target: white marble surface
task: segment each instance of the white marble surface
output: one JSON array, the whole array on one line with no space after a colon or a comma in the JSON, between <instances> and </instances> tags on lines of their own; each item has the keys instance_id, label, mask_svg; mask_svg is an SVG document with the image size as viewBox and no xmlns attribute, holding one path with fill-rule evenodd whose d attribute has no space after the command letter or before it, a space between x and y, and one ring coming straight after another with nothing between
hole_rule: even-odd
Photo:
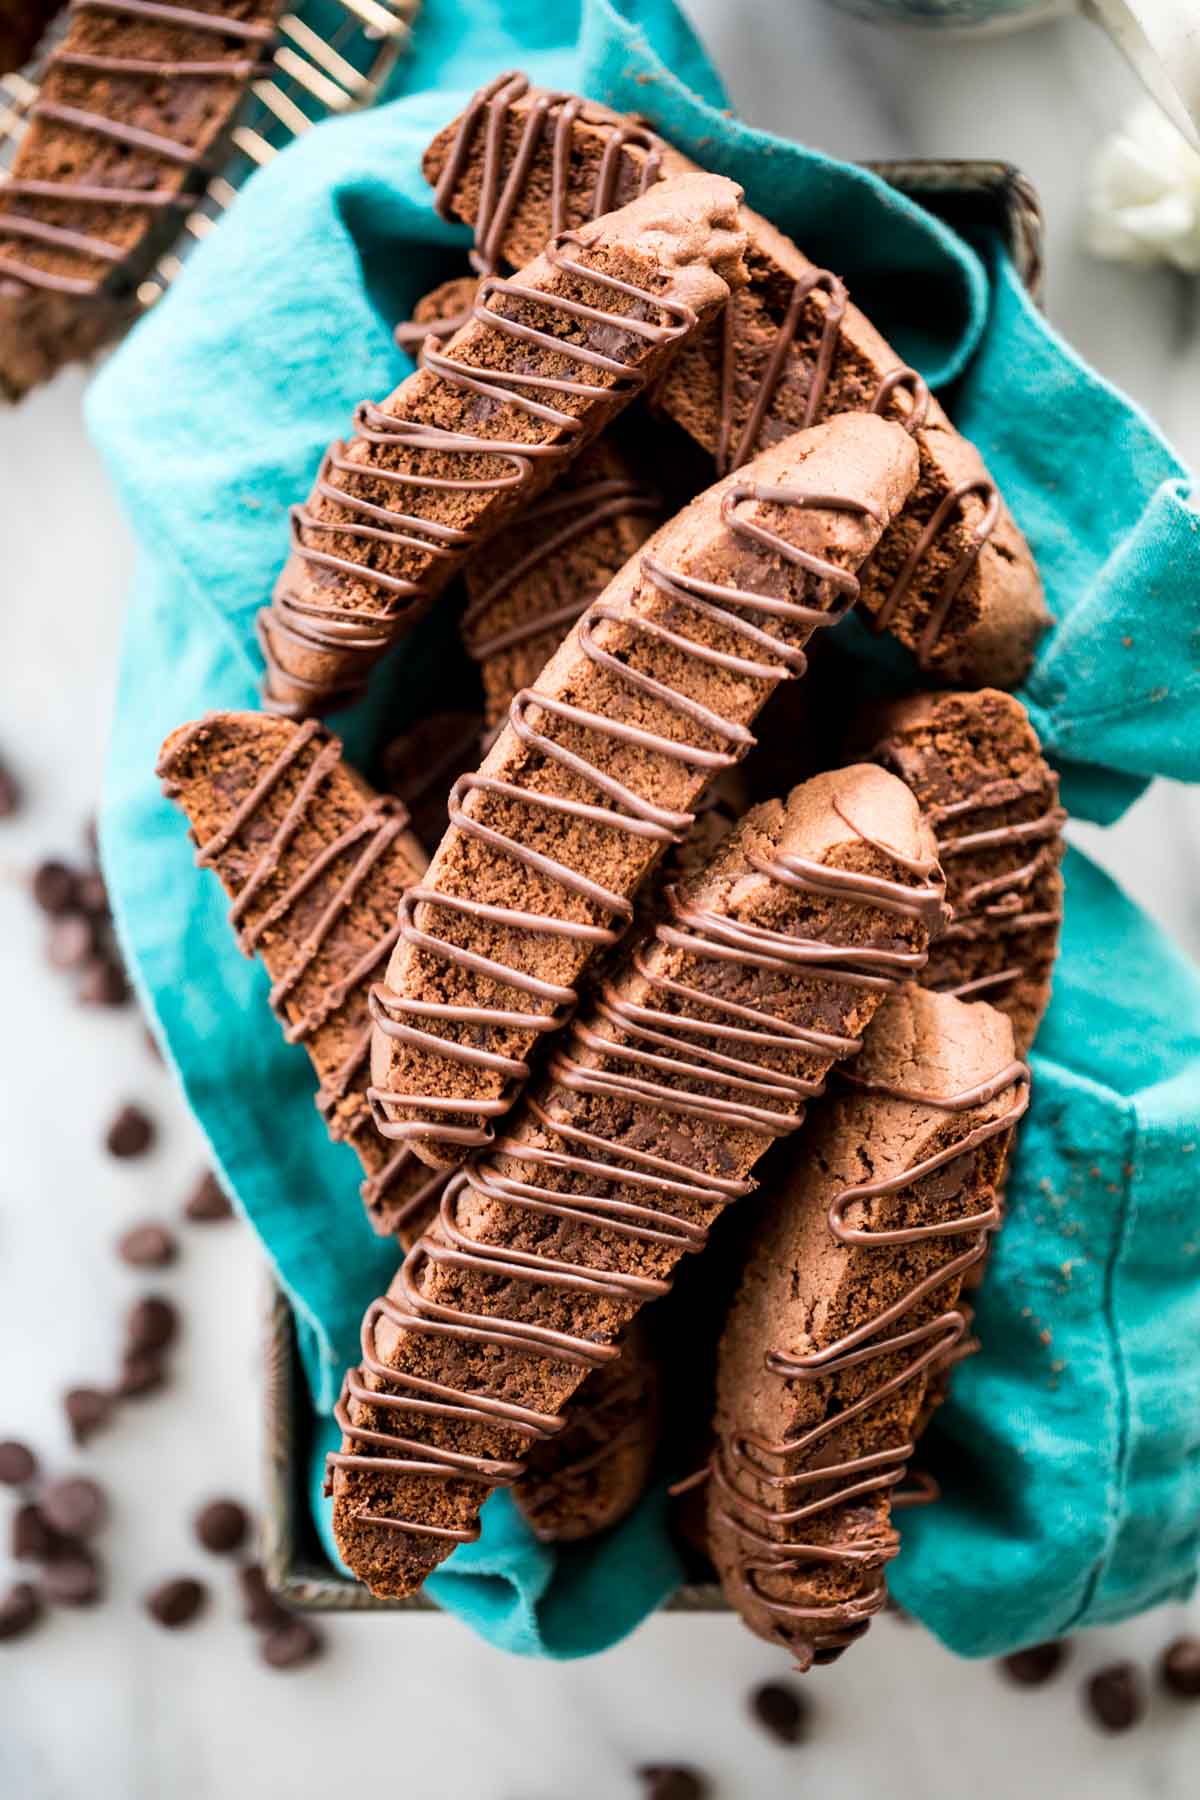
<instances>
[{"instance_id":1,"label":"white marble surface","mask_svg":"<svg viewBox=\"0 0 1200 1800\"><path fill-rule=\"evenodd\" d=\"M29 1437L56 1470L90 1465L110 1487L116 1513L107 1537L112 1599L99 1613L58 1613L34 1640L0 1648L0 1796L32 1800L268 1800L330 1793L356 1763L409 1800L619 1800L638 1791L631 1770L641 1760L691 1759L715 1775L719 1795L768 1800L803 1791L838 1800L885 1792L894 1800L940 1800L968 1788L980 1800L1053 1792L1178 1800L1195 1791L1200 1718L1157 1700L1149 1726L1122 1741L1100 1740L1083 1721L1073 1678L1042 1694L1012 1694L991 1669L955 1662L921 1634L883 1619L853 1656L808 1684L818 1711L810 1746L779 1752L744 1721L744 1693L779 1660L727 1619L656 1618L619 1649L585 1666L536 1666L501 1658L444 1618L334 1620L326 1661L286 1678L261 1669L236 1612L228 1571L210 1566L215 1603L202 1625L168 1638L142 1615L138 1596L159 1576L200 1568L185 1524L190 1508L216 1489L256 1497L259 1259L243 1226L186 1230L182 1262L160 1281L184 1306L188 1326L170 1393L126 1414L84 1457L70 1451L54 1398L69 1383L113 1366L120 1305L138 1284L110 1252L121 1226L147 1214L173 1214L202 1162L195 1131L129 1016L83 1014L40 958L41 928L22 890L23 873L38 854L75 848L96 788L131 548L79 421L80 377L70 373L1 424L0 746L18 762L30 801L21 819L0 827L0 923L7 1022L0 1044L0 1432ZM1077 250L1081 167L1132 88L1116 58L1088 27L1077 23L978 47L897 37L839 18L804 0L690 0L741 108L751 118L846 155L996 154L1024 165L1041 190L1049 220L1049 310L1060 328L1158 418L1194 464L1200 462L1198 285L1098 266ZM1088 845L1192 951L1200 950L1198 807L1183 791L1160 784L1113 833L1087 832ZM161 1121L161 1145L139 1164L108 1163L97 1147L109 1115L125 1098L144 1098ZM1118 1653L1150 1656L1179 1621L1162 1615L1079 1640L1074 1676Z\"/></svg>"}]
</instances>

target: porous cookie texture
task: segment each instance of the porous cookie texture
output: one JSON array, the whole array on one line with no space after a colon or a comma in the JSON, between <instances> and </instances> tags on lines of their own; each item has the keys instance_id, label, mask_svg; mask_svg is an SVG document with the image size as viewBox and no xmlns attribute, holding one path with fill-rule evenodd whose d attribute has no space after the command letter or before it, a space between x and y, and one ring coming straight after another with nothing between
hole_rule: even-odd
<instances>
[{"instance_id":1,"label":"porous cookie texture","mask_svg":"<svg viewBox=\"0 0 1200 1800\"><path fill-rule=\"evenodd\" d=\"M790 1650L799 1669L834 1660L867 1626L886 1598L884 1567L899 1548L891 1517L911 1454L929 1382L955 1353L967 1326L958 1296L965 1271L979 1261L1000 1218L995 1189L1013 1127L1028 1101L1028 1070L1015 1058L1011 1023L986 1003L969 1004L910 985L884 1002L867 1032L862 1053L812 1115L749 1243L744 1274L719 1346L714 1456L709 1481L708 1545L727 1597L753 1632Z\"/></svg>"},{"instance_id":2,"label":"porous cookie texture","mask_svg":"<svg viewBox=\"0 0 1200 1800\"><path fill-rule=\"evenodd\" d=\"M611 431L583 452L550 489L492 542L486 556L468 565L465 577L469 603L459 625L466 648L481 668L487 725L494 727L505 718L514 695L532 683L577 618L664 519L663 497L640 474Z\"/></svg>"},{"instance_id":3,"label":"porous cookie texture","mask_svg":"<svg viewBox=\"0 0 1200 1800\"><path fill-rule=\"evenodd\" d=\"M564 1429L556 1436L532 1445L525 1460L525 1473L513 1488L515 1501L536 1536L544 1542L576 1542L612 1527L628 1515L644 1491L658 1444L660 1408L659 1369L647 1334L639 1318L621 1342L619 1357L587 1375L566 1412Z\"/></svg>"},{"instance_id":4,"label":"porous cookie texture","mask_svg":"<svg viewBox=\"0 0 1200 1800\"><path fill-rule=\"evenodd\" d=\"M534 499L654 376L691 333L719 310L742 275L743 236L737 224L738 187L723 178L692 173L661 185L629 206L552 240L513 278L488 277L478 288L471 319L442 344L426 340L420 367L380 405L359 406L352 439L329 447L307 503L292 512L292 551L277 584L271 608L260 614L260 638L268 666L264 693L269 708L299 715L343 705L362 688L373 664L480 546Z\"/></svg>"},{"instance_id":5,"label":"porous cookie texture","mask_svg":"<svg viewBox=\"0 0 1200 1800\"><path fill-rule=\"evenodd\" d=\"M386 1146L373 1130L367 1098L369 1045L368 990L395 937L395 909L403 890L419 878L426 860L398 800L375 794L343 763L340 744L313 721L300 725L259 713L215 713L170 734L157 766L165 791L187 814L200 865L213 869L233 902L230 921L243 952L260 956L272 980L271 1001L288 1041L304 1043L320 1082L317 1101L333 1139L351 1144L364 1168L363 1199L376 1230L408 1236L425 1223L437 1183L424 1163Z\"/></svg>"},{"instance_id":6,"label":"porous cookie texture","mask_svg":"<svg viewBox=\"0 0 1200 1800\"><path fill-rule=\"evenodd\" d=\"M1029 667L1038 637L1049 621L1032 555L974 447L957 433L925 387L853 304L837 274L819 268L767 220L743 205L749 279L717 322L682 350L655 389L655 402L713 456L721 474L786 436L838 411L883 411L901 419L914 433L922 467L908 504L863 575L863 607L879 628L889 629L935 675L949 681L1015 686ZM444 214L465 219L476 228L476 264L485 269L522 263L551 231L565 228L695 165L655 134L595 102L531 87L521 74L504 74L488 85L431 144L422 164Z\"/></svg>"},{"instance_id":7,"label":"porous cookie texture","mask_svg":"<svg viewBox=\"0 0 1200 1800\"><path fill-rule=\"evenodd\" d=\"M450 797L450 824L422 884L406 897L386 980L372 994L374 1094L380 1131L442 1165L487 1142L527 1077L529 1051L571 1013L578 978L594 955L611 947L631 920L635 892L663 852L686 836L701 798L715 778L734 767L753 743L752 721L778 682L804 670L803 645L816 628L833 623L858 596L856 573L909 493L917 472L917 453L902 426L875 417L844 415L784 442L693 501L651 539L592 604L530 688L514 698L507 723L478 772L458 782Z\"/></svg>"},{"instance_id":8,"label":"porous cookie texture","mask_svg":"<svg viewBox=\"0 0 1200 1800\"><path fill-rule=\"evenodd\" d=\"M922 963L929 931L941 922L942 886L930 835L907 788L884 771L864 764L823 776L747 815L701 874L680 884L652 933L633 944L559 1042L509 1132L447 1184L436 1223L364 1320L362 1365L349 1374L337 1414L343 1446L330 1460L335 1532L346 1563L378 1594L410 1593L452 1549L478 1535L477 1512L490 1490L519 1479L530 1447L563 1431L564 1410L586 1375L617 1360L621 1339L643 1303L663 1296L681 1257L702 1250L710 1226L726 1205L752 1189L751 1170L770 1145L796 1128L835 1059L852 1054L885 993Z\"/></svg>"},{"instance_id":9,"label":"porous cookie texture","mask_svg":"<svg viewBox=\"0 0 1200 1800\"><path fill-rule=\"evenodd\" d=\"M1058 779L1046 762L1025 709L1014 697L995 691L913 696L863 717L854 734L867 753L907 781L936 832L953 918L932 951L921 984L960 996L985 999L1011 1018L1018 1054L1027 1054L1049 1001L1063 908L1062 855L1065 812L1058 802Z\"/></svg>"},{"instance_id":10,"label":"porous cookie texture","mask_svg":"<svg viewBox=\"0 0 1200 1800\"><path fill-rule=\"evenodd\" d=\"M70 0L67 31L50 56L9 176L0 186L0 388L14 399L73 356L95 348L132 317L132 289L179 229L184 214L223 147L228 129L252 79L270 65L278 0Z\"/></svg>"}]
</instances>

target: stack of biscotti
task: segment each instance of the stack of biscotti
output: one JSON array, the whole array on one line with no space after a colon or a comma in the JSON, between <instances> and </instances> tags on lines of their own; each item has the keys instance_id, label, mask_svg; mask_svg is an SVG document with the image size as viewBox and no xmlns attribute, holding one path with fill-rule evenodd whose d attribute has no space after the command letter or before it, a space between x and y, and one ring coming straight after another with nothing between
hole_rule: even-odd
<instances>
[{"instance_id":1,"label":"stack of biscotti","mask_svg":"<svg viewBox=\"0 0 1200 1800\"><path fill-rule=\"evenodd\" d=\"M49 56L11 171L0 182L0 392L15 399L65 363L98 347L134 316L136 284L176 233L192 197L202 189L251 80L269 66L280 0L69 0L67 29Z\"/></svg>"},{"instance_id":2,"label":"stack of biscotti","mask_svg":"<svg viewBox=\"0 0 1200 1800\"><path fill-rule=\"evenodd\" d=\"M330 1462L336 1531L343 1558L378 1594L410 1593L455 1546L477 1536L479 1507L492 1490L521 1478L527 1452L560 1432L565 1410L588 1373L611 1366L640 1307L666 1294L681 1256L699 1253L719 1212L752 1189L751 1171L769 1146L796 1130L834 1062L858 1051L864 1028L895 983L920 966L944 905L932 839L907 788L883 770L862 764L831 773L747 814L702 869L669 894L654 929L628 947L573 1020L506 1132L447 1184L437 1219L364 1320L364 1363L349 1375L339 1414L345 1442Z\"/></svg>"},{"instance_id":3,"label":"stack of biscotti","mask_svg":"<svg viewBox=\"0 0 1200 1800\"><path fill-rule=\"evenodd\" d=\"M1027 547L973 446L956 433L941 408L850 299L837 274L817 268L772 224L743 204L749 278L717 323L682 347L656 389L656 402L711 454L722 474L778 440L835 412L875 409L899 417L913 430L921 458L920 477L898 526L888 534L864 581L861 605L942 678L1013 686L1025 673L1047 618L1037 572ZM551 234L695 166L664 140L593 101L533 88L519 74L497 78L431 144L423 164L442 211L472 223L481 267L519 266Z\"/></svg>"},{"instance_id":4,"label":"stack of biscotti","mask_svg":"<svg viewBox=\"0 0 1200 1800\"><path fill-rule=\"evenodd\" d=\"M361 1195L374 1228L409 1249L434 1220L445 1179L404 1148L393 1152L373 1130L366 1096L370 985L394 935L392 920L402 893L419 879L425 858L398 800L376 794L344 764L340 744L313 722L297 724L256 713L214 713L171 734L157 764L164 789L188 817L199 865L214 870L233 903L230 922L244 953L259 955L272 979L271 1002L288 1042L304 1044L319 1080L316 1099L332 1139L352 1146L365 1172ZM642 1492L657 1443L657 1368L646 1335L634 1329L623 1349L622 1365L597 1371L566 1418L561 1435L542 1445L514 1494L536 1534L547 1541L569 1541L595 1533L623 1517Z\"/></svg>"},{"instance_id":5,"label":"stack of biscotti","mask_svg":"<svg viewBox=\"0 0 1200 1800\"><path fill-rule=\"evenodd\" d=\"M742 204L736 186L692 167L635 122L507 76L489 86L428 151L440 206L476 224L475 271L428 294L399 336L418 369L325 454L310 500L292 512L292 552L258 628L267 664L264 714L204 720L168 741L163 772L230 895L246 948L261 949L291 1033L308 1042L331 1127L350 1137L368 1172L368 1205L409 1250L387 1293L371 1302L336 1413L343 1440L328 1469L342 1558L378 1595L410 1594L478 1525L488 1494L510 1488L537 1535L565 1542L614 1524L635 1502L654 1466L658 1407L651 1309L771 1151L770 1179L717 1362L716 1447L705 1479L710 1550L735 1605L806 1664L839 1652L877 1607L911 1455L971 1322L960 1290L981 1268L1009 1140L1029 1086L1023 1056L1046 1002L1061 902L1061 818L1053 782L1021 707L997 689L915 696L861 726L854 760L840 748L854 696L833 696L821 728L779 728L755 778L774 794L748 807L744 767L765 705L791 683L803 714L808 648L857 605L899 638L933 679L1010 684L1026 671L1045 613L1031 556L974 452L826 273ZM464 637L482 672L484 719L460 691L382 755L383 784L417 813L429 857L308 716L355 698L382 655L461 573Z\"/></svg>"}]
</instances>

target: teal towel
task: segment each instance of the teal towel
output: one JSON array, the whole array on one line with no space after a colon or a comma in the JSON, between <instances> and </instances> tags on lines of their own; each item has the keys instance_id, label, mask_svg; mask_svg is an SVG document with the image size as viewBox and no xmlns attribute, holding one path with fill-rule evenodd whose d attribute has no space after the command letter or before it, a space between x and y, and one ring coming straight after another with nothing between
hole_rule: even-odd
<instances>
[{"instance_id":1,"label":"teal towel","mask_svg":"<svg viewBox=\"0 0 1200 1800\"><path fill-rule=\"evenodd\" d=\"M868 174L750 129L728 115L717 79L670 0L585 0L581 10L520 0L426 0L395 99L372 114L321 125L263 171L91 388L88 416L139 540L140 558L127 624L102 821L103 850L121 935L137 982L225 1178L259 1233L295 1306L316 1411L324 1417L356 1345L359 1314L392 1273L393 1254L363 1222L353 1154L326 1141L304 1051L285 1046L268 1011L263 973L236 953L216 880L195 870L179 817L158 794L152 766L166 731L210 707L253 705L259 668L251 625L285 554L284 507L305 492L327 439L345 430L357 399L387 392L407 367L389 333L423 290L460 267L464 233L436 219L418 167L421 149L481 81L508 65L642 113L700 161L738 178L754 203L847 278L856 297L947 399L997 475L1040 560L1058 625L1043 645L1025 695L1077 813L1111 820L1155 773L1194 776L1199 733L1200 532L1186 473L1150 423L1056 340L987 233L970 245ZM983 1353L961 1369L935 1438L946 1499L907 1520L894 1582L903 1602L959 1652L986 1655L1184 1592L1193 1581L1200 1502L1200 1292L1193 1150L1200 1135L1200 984L1191 969L1083 857L1071 855L1064 954L1003 1231L979 1311ZM557 1554L534 1542L505 1494L488 1502L480 1544L459 1550L429 1584L436 1598L507 1650L565 1656L599 1650L628 1630L679 1581L659 1491L603 1542ZM438 611L380 672L370 701L338 721L356 759L416 714L456 670L452 626Z\"/></svg>"}]
</instances>

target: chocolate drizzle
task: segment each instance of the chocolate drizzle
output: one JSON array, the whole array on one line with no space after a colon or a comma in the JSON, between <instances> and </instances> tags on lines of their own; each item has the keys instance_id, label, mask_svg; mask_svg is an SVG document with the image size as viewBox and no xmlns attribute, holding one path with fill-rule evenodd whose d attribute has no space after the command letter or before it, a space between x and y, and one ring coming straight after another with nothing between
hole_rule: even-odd
<instances>
[{"instance_id":1,"label":"chocolate drizzle","mask_svg":"<svg viewBox=\"0 0 1200 1800\"><path fill-rule=\"evenodd\" d=\"M632 300L651 316L641 317L534 288L519 277L486 276L477 290L472 317L535 356L564 357L579 366L579 377L480 367L463 361L431 337L424 343L423 366L452 387L479 397L481 421L506 405L551 432L566 434L565 441L509 442L399 417L367 401L355 413L355 442L394 451L431 452L460 461L465 473L457 477L425 475L417 468L398 470L349 456L346 443L332 444L320 467L313 495L351 514L349 521L321 518L306 504L290 509L292 552L306 568L378 589L381 604L372 609L314 601L282 588L259 616L259 641L271 670L278 669L273 643L275 634L301 651L333 652L362 665L358 679L336 690L347 699L361 688L374 662L391 643L398 619L428 597L435 583L429 575L415 580L372 567L368 559L374 548L412 550L432 559L437 585L481 540L480 530L442 524L415 511L377 505L346 485L359 479L413 494L418 508L421 494L479 494L523 488L533 477L534 463L562 462L572 457L585 422L553 401L571 397L630 398L645 386L646 372L627 360L649 348L660 350L690 333L698 321L690 306L597 270L565 252L568 246L589 247L575 232L562 232L547 245L544 257L556 271L597 289ZM548 327L578 321L587 339L606 343L605 351L506 316L488 304L495 296L545 308ZM314 536L348 538L361 549L356 557L337 553L311 541ZM306 694L326 695L327 685L280 669L286 681ZM296 712L296 706L268 698L270 710ZM614 333L627 340L620 354L611 347ZM469 472L484 459L491 474Z\"/></svg>"},{"instance_id":2,"label":"chocolate drizzle","mask_svg":"<svg viewBox=\"0 0 1200 1800\"><path fill-rule=\"evenodd\" d=\"M827 391L848 299L843 282L831 271L813 268L795 281L786 311L768 352L744 424L735 446L732 442L738 358L738 297L734 295L721 320L720 417L716 458L718 472L723 475L742 465L763 447L761 433L805 313L808 300L819 291L828 297L821 315L821 328L805 403L802 427L813 425Z\"/></svg>"},{"instance_id":3,"label":"chocolate drizzle","mask_svg":"<svg viewBox=\"0 0 1200 1800\"><path fill-rule=\"evenodd\" d=\"M728 746L717 750L652 733L611 715L582 710L530 687L519 691L510 705L509 725L523 744L589 783L600 795L599 805L563 797L477 773L462 776L451 791L448 817L463 834L542 874L588 903L612 923L573 922L417 887L406 893L399 914L400 938L431 956L491 978L536 1002L537 1011L509 1011L412 999L380 983L371 992L371 1016L386 1037L507 1078L506 1091L494 1099L464 1099L371 1087L369 1092L377 1127L386 1138L402 1142L415 1139L474 1148L486 1144L529 1071L526 1062L429 1029L428 1024L454 1028L473 1041L475 1025L510 1026L539 1036L559 1029L576 1004L575 990L478 954L417 925L416 908L425 905L532 934L565 935L600 949L614 944L633 917L632 902L587 875L482 822L469 810L472 793L503 797L560 816L587 819L664 846L683 841L696 815L658 806L547 734L555 718L711 775L737 763L754 742L753 733L631 665L596 641L596 627L607 620L744 678L772 684L803 673L806 658L800 644L775 637L754 620L778 621L803 642L813 630L833 625L856 600L860 587L854 574L790 542L736 510L747 501L879 516L864 500L741 481L726 488L721 500L721 522L750 549L762 549L832 588L836 599L829 610L772 596L746 586L726 586L671 569L651 552L641 557L642 574L677 606L718 625L745 644L750 655L715 649L648 617L599 601L589 607L578 625L580 645L588 660L635 694L646 694ZM413 1108L415 1118L395 1119L387 1107ZM446 1114L469 1114L468 1122L456 1124ZM545 722L539 731L531 721L537 711Z\"/></svg>"},{"instance_id":4,"label":"chocolate drizzle","mask_svg":"<svg viewBox=\"0 0 1200 1800\"><path fill-rule=\"evenodd\" d=\"M1025 860L956 892L953 921L942 935L947 944L981 935L1015 938L1056 927L1063 916L1060 902L1049 908L1032 903L1039 878L1056 867L1061 853L1061 835L1067 814L1057 802L1057 778L1044 764L1024 778L999 778L958 801L928 807L927 813L938 837L941 857L947 862L1029 845L1034 852ZM1028 973L1027 963L1022 960L968 982L939 988L960 998L978 998L1022 980ZM1034 818L983 825L976 816L1032 798L1047 800L1046 808ZM951 833L944 827L973 820L977 828Z\"/></svg>"},{"instance_id":5,"label":"chocolate drizzle","mask_svg":"<svg viewBox=\"0 0 1200 1800\"><path fill-rule=\"evenodd\" d=\"M74 49L70 37L53 51L47 72L76 70L113 78L144 78L148 84L206 81L243 84L271 70L268 57L276 36L275 25L151 0L70 0L69 14L94 13L219 37L225 50L232 39L239 53L168 60L117 55ZM202 168L202 150L160 133L126 123L92 107L80 107L49 98L43 91L29 109L29 121L61 125L189 171ZM143 188L133 185L24 178L14 174L0 185L3 200L39 200L151 213L192 204L190 195L173 187ZM109 238L7 208L0 213L0 238L17 238L113 266L126 262L128 250ZM43 269L6 251L0 255L0 279L48 292L84 298L94 295L107 278L107 268L97 274L69 275Z\"/></svg>"},{"instance_id":6,"label":"chocolate drizzle","mask_svg":"<svg viewBox=\"0 0 1200 1800\"><path fill-rule=\"evenodd\" d=\"M610 131L591 194L591 217L596 218L646 191L661 175L661 141L651 131L632 122L613 123L577 95L536 89L510 164L504 165L509 108L531 91L528 78L518 71L507 71L478 91L461 117L452 149L435 189L435 205L443 218L453 219L450 202L470 160L479 127L485 131L485 149L472 266L483 275L499 269L503 240L544 136L552 142L552 183L550 201L550 236L566 231L573 127L578 119ZM647 153L635 192L618 196L617 185L624 146L633 144Z\"/></svg>"},{"instance_id":7,"label":"chocolate drizzle","mask_svg":"<svg viewBox=\"0 0 1200 1800\"><path fill-rule=\"evenodd\" d=\"M957 1140L894 1175L869 1179L841 1189L828 1205L828 1228L838 1243L872 1248L965 1237L967 1244L870 1319L825 1347L803 1354L771 1349L764 1358L767 1372L786 1381L814 1383L870 1362L913 1352L901 1366L811 1428L777 1442L738 1428L722 1434L711 1466L719 1519L732 1533L737 1550L734 1581L747 1606L765 1610L777 1640L797 1652L801 1669L813 1661L830 1661L862 1632L886 1599L882 1566L896 1554L895 1540L864 1543L832 1534L819 1542L804 1538L805 1524L848 1507L868 1494L899 1488L915 1445L909 1442L838 1458L836 1433L957 1353L967 1328L969 1309L955 1304L915 1325L904 1324L909 1314L985 1257L988 1237L1001 1221L995 1190L984 1189L985 1204L958 1218L885 1230L850 1223L854 1206L899 1195L928 1176L957 1163L1011 1130L1027 1108L1029 1073L1025 1064L1015 1061L986 1080L947 1099L882 1081L845 1074L852 1086L949 1114L970 1113L1012 1090L1015 1098L1003 1113L972 1126ZM858 1569L875 1576L851 1599L794 1601L766 1591L763 1580L797 1577L825 1566ZM907 1504L921 1503L930 1497L921 1483ZM771 1492L765 1505L755 1497L761 1487ZM963 1165L961 1186L970 1182L970 1165Z\"/></svg>"},{"instance_id":8,"label":"chocolate drizzle","mask_svg":"<svg viewBox=\"0 0 1200 1800\"><path fill-rule=\"evenodd\" d=\"M635 1502L636 1489L609 1495L603 1517L591 1516L586 1504L580 1517L578 1489L585 1486L600 1487L604 1480L603 1470L624 1452L637 1449L649 1460L657 1433L657 1372L646 1344L626 1338L617 1364L590 1374L565 1413L566 1426L549 1453L533 1449L514 1496L535 1536L546 1542L566 1541L611 1526Z\"/></svg>"},{"instance_id":9,"label":"chocolate drizzle","mask_svg":"<svg viewBox=\"0 0 1200 1800\"><path fill-rule=\"evenodd\" d=\"M462 115L435 189L435 202L442 217L455 218L452 202L469 166L480 124L486 129L484 160L475 223L474 267L487 272L499 267L506 235L523 195L541 141L552 130L550 209L554 231L565 223L571 192L573 127L580 121L601 135L605 144L591 201L595 214L611 205L624 150L632 148L645 156L623 159L642 192L674 167L686 166L657 135L568 94L532 89L525 75L509 71L478 92ZM789 355L814 307L821 318L801 426L815 423L828 394L849 299L843 281L832 271L810 267L796 280L756 378L744 422L734 440L740 365L746 354L739 322L746 302L735 292L714 330L720 333L717 437L714 454L719 475L733 471L765 447L774 399L788 370ZM984 509L932 603L915 650L920 667L931 666L954 603L1000 519L1002 507L995 485L983 475L956 484L940 501L872 621L878 631L889 628L913 590L919 567L939 537L963 518L967 501L982 500ZM898 366L882 378L869 410L887 415L898 390L909 393L910 405L900 420L922 444L930 403L928 388L915 370ZM503 166L510 108L532 96L511 164ZM406 327L405 348L411 349L414 328ZM772 438L792 428L773 427Z\"/></svg>"},{"instance_id":10,"label":"chocolate drizzle","mask_svg":"<svg viewBox=\"0 0 1200 1800\"><path fill-rule=\"evenodd\" d=\"M354 821L317 851L252 923L245 922L254 903L278 874L284 858L309 819L320 792L341 761L341 746L314 720L300 726L219 829L197 847L195 861L200 868L215 868L283 780L313 748L317 751L273 833L260 849L232 901L229 917L240 950L251 957L270 933L276 943L299 902L346 857L354 858L320 913L297 942L290 964L271 987L269 998L289 1043L305 1042L345 1006L363 1012L363 1027L344 1065L318 1089L316 1101L334 1141L351 1139L368 1125L369 1115L365 1101L351 1113L337 1110L368 1070L371 1027L365 1002L369 986L386 960L397 935L394 927L340 980L329 984L297 1017L290 1017L287 1004L379 860L386 855L409 824L406 808L395 797L377 796ZM443 1182L437 1171L426 1171L403 1149L363 1182L362 1197L371 1212L387 1207L390 1230L400 1229L425 1209ZM205 717L184 732L157 764L165 795L174 799L181 790L173 774L214 721ZM406 1191L402 1198L393 1192L403 1176Z\"/></svg>"},{"instance_id":11,"label":"chocolate drizzle","mask_svg":"<svg viewBox=\"0 0 1200 1800\"><path fill-rule=\"evenodd\" d=\"M636 514L657 515L661 510L661 498L651 489L632 479L601 479L567 491L555 490L525 511L521 521L533 544L526 554L503 571L465 610L459 628L469 653L478 663L549 632L568 629L595 597L584 595L553 612L536 612L503 630L489 630L489 614L520 582L608 522Z\"/></svg>"},{"instance_id":12,"label":"chocolate drizzle","mask_svg":"<svg viewBox=\"0 0 1200 1800\"><path fill-rule=\"evenodd\" d=\"M414 1376L379 1360L373 1327L381 1315L406 1332L433 1333L595 1371L621 1354L582 1308L576 1332L557 1331L520 1315L519 1290L547 1287L635 1308L668 1292L671 1281L629 1270L605 1268L473 1238L459 1220L461 1201L495 1202L575 1227L577 1240L591 1230L662 1248L675 1258L704 1248L708 1218L754 1188L749 1178L705 1171L683 1156L656 1155L569 1122L573 1097L641 1108L649 1118L676 1115L755 1135L762 1146L795 1130L824 1082L756 1059L789 1053L827 1061L856 1053L862 1042L733 1001L720 992L728 964L774 976L885 993L921 966L924 953L903 947L809 939L704 908L676 890L667 891L665 916L627 962L651 1003L634 1002L614 980L602 984L589 1014L573 1023L549 1058L541 1099L527 1095L523 1121L450 1180L443 1194L437 1228L410 1252L388 1299L376 1302L364 1324L364 1365L349 1376L336 1416L350 1448L330 1458L330 1468L467 1477L485 1487L510 1484L523 1466L359 1427L351 1405L430 1412L482 1427L504 1421L534 1441L562 1428L561 1416L531 1415L485 1395ZM938 864L911 859L869 837L838 807L851 833L898 865L897 879L815 863L795 855L751 856L749 865L787 892L860 904L887 917L930 923L943 907ZM431 1264L517 1284L517 1308L505 1318L429 1300L420 1278ZM477 1533L373 1513L356 1515L374 1525L466 1542ZM682 952L697 974L687 982L663 973L664 953ZM402 1461L374 1451L390 1445L407 1453ZM385 1385L382 1393L365 1382L368 1374Z\"/></svg>"}]
</instances>

